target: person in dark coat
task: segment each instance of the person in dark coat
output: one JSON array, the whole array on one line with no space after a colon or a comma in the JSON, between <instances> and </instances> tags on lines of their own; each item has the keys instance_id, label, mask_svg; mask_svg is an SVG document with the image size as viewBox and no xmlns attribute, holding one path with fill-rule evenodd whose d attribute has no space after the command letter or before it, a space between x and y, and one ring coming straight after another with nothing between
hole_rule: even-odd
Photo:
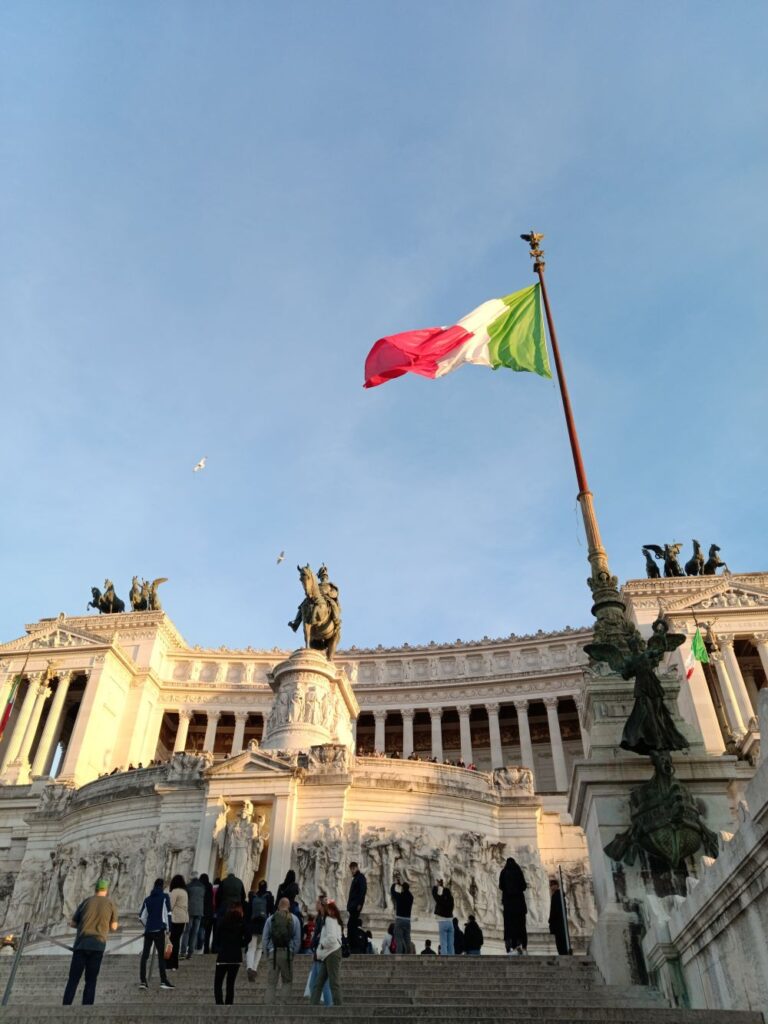
<instances>
[{"instance_id":1,"label":"person in dark coat","mask_svg":"<svg viewBox=\"0 0 768 1024\"><path fill-rule=\"evenodd\" d=\"M566 928L566 910L563 896L558 880L553 878L549 883L551 898L549 918L549 931L555 939L558 955L570 955L572 951L569 946Z\"/></svg>"},{"instance_id":2,"label":"person in dark coat","mask_svg":"<svg viewBox=\"0 0 768 1024\"><path fill-rule=\"evenodd\" d=\"M238 903L230 905L219 922L217 929L217 957L214 981L214 996L216 1004L233 1004L236 978L243 961L243 950L247 946L249 937L242 908ZM226 978L226 998L223 994L223 983Z\"/></svg>"},{"instance_id":3,"label":"person in dark coat","mask_svg":"<svg viewBox=\"0 0 768 1024\"><path fill-rule=\"evenodd\" d=\"M201 873L200 880L204 886L202 931L203 937L203 952L206 954L211 952L210 943L211 936L214 920L214 893L212 884L207 873Z\"/></svg>"},{"instance_id":4,"label":"person in dark coat","mask_svg":"<svg viewBox=\"0 0 768 1024\"><path fill-rule=\"evenodd\" d=\"M288 898L289 904L293 904L296 900L299 892L299 887L296 881L295 871L291 869L287 871L284 881L279 886L275 898L275 905L279 904L281 898Z\"/></svg>"},{"instance_id":5,"label":"person in dark coat","mask_svg":"<svg viewBox=\"0 0 768 1024\"><path fill-rule=\"evenodd\" d=\"M458 918L454 917L452 921L454 933L454 951L455 955L462 955L465 951L465 937L460 927Z\"/></svg>"},{"instance_id":6,"label":"person in dark coat","mask_svg":"<svg viewBox=\"0 0 768 1024\"><path fill-rule=\"evenodd\" d=\"M527 906L524 893L527 886L522 870L513 857L508 857L499 877L499 888L502 894L502 902L504 925L504 938L505 948L508 954L514 951L523 956L527 950L527 933L526 924Z\"/></svg>"},{"instance_id":7,"label":"person in dark coat","mask_svg":"<svg viewBox=\"0 0 768 1024\"><path fill-rule=\"evenodd\" d=\"M360 922L367 891L367 883L365 875L359 869L358 862L351 862L349 866L352 876L347 902L348 922L348 936L352 936L360 926ZM351 950L356 953L362 951L356 947Z\"/></svg>"},{"instance_id":8,"label":"person in dark coat","mask_svg":"<svg viewBox=\"0 0 768 1024\"><path fill-rule=\"evenodd\" d=\"M475 916L470 914L464 930L464 940L465 954L471 956L477 956L481 955L481 949L484 939L482 931L476 921Z\"/></svg>"}]
</instances>

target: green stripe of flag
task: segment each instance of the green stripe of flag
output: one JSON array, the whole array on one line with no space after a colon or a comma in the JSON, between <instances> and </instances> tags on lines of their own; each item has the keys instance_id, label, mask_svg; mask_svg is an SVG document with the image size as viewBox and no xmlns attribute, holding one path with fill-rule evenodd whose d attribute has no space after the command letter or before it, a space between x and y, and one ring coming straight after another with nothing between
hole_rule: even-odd
<instances>
[{"instance_id":1,"label":"green stripe of flag","mask_svg":"<svg viewBox=\"0 0 768 1024\"><path fill-rule=\"evenodd\" d=\"M545 337L539 283L502 298L507 310L488 326L489 339L489 355L494 369L502 366L518 371L530 371L547 378L552 377Z\"/></svg>"}]
</instances>

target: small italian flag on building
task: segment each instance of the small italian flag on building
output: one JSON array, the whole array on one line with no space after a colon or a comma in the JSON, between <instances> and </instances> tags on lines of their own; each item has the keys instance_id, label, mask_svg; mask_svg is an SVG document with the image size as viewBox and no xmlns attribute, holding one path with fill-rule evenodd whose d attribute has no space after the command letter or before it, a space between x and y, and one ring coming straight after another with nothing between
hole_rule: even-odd
<instances>
[{"instance_id":1,"label":"small italian flag on building","mask_svg":"<svg viewBox=\"0 0 768 1024\"><path fill-rule=\"evenodd\" d=\"M686 679L690 679L693 673L696 662L705 663L709 663L709 657L699 628L697 626L691 645L691 650L686 662Z\"/></svg>"},{"instance_id":2,"label":"small italian flag on building","mask_svg":"<svg viewBox=\"0 0 768 1024\"><path fill-rule=\"evenodd\" d=\"M2 711L2 716L0 719L0 740L1 740L13 709L16 697L21 680L21 675L17 675L12 684L5 706Z\"/></svg>"}]
</instances>

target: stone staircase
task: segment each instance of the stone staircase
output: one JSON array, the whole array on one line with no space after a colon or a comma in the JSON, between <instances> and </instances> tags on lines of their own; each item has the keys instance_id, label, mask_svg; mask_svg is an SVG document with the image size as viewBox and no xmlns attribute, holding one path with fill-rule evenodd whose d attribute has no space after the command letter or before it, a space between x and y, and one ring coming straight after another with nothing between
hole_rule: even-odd
<instances>
[{"instance_id":1,"label":"stone staircase","mask_svg":"<svg viewBox=\"0 0 768 1024\"><path fill-rule=\"evenodd\" d=\"M307 1024L316 1017L349 1020L358 1024L543 1024L764 1024L762 1013L670 1009L653 989L638 986L621 988L605 985L590 958L480 956L446 958L414 956L354 956L342 962L343 1006L331 1009L312 1007L302 994L311 963L308 956L296 957L292 995L286 1002L264 1007L265 963L261 963L255 984L248 983L244 967L238 976L234 1007L216 1006L213 1001L214 956L197 955L169 976L176 988L172 991L160 991L156 964L147 991L138 989L138 956L107 954L102 965L94 1007L81 1008L82 982L74 1006L64 1009L61 1003L70 957L28 954L22 957L9 1006L0 1012L0 1021L15 1024L61 1021L107 1021L122 1024L205 1024L221 1016L254 1024ZM12 958L4 957L0 963L0 984L4 989Z\"/></svg>"}]
</instances>

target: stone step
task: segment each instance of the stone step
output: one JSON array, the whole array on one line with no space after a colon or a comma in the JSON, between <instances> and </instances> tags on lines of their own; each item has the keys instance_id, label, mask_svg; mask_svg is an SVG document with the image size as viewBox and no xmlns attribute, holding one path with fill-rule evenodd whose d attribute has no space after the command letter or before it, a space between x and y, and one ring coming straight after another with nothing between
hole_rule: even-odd
<instances>
[{"instance_id":1,"label":"stone step","mask_svg":"<svg viewBox=\"0 0 768 1024\"><path fill-rule=\"evenodd\" d=\"M174 992L164 992L165 1000L136 1007L98 1005L87 1008L73 1006L66 1011L66 1020L84 1023L95 1021L126 1024L206 1024L219 1018L261 1024L305 1024L309 1018L316 1019L320 1012L324 1020L349 1021L349 1015L343 1012L345 1007L320 1010L316 1007L308 1007L309 1013L298 1014L291 1008L275 1007L255 1015L251 1006L235 1004L229 1007L187 1005L174 1002ZM730 1011L649 1009L607 1009L518 1012L511 1008L506 1011L486 1011L471 1020L485 1024L612 1024L764 1024L762 1014L742 1011ZM467 1019L464 1009L460 1009L454 1014L439 1010L429 1015L413 1015L407 1010L394 1014L383 1006L378 1014L356 1013L354 1019L362 1024L443 1024ZM2 1020L10 1024L32 1024L62 1020L62 1011L60 1007L43 1007L5 1008Z\"/></svg>"}]
</instances>

